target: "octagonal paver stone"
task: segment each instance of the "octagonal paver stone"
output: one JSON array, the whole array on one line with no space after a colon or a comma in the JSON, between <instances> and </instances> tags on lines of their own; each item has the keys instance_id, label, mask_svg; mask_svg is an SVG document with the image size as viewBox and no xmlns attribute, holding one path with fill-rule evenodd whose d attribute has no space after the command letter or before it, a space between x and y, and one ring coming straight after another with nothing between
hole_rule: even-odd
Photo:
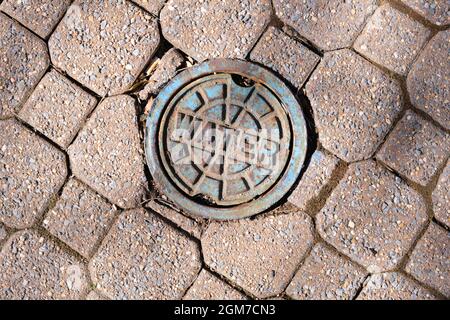
<instances>
[{"instance_id":1,"label":"octagonal paver stone","mask_svg":"<svg viewBox=\"0 0 450 320\"><path fill-rule=\"evenodd\" d=\"M141 6L151 13L157 16L158 16L160 11L164 5L164 3L167 1L165 0L132 0L132 1Z\"/></svg>"},{"instance_id":2,"label":"octagonal paver stone","mask_svg":"<svg viewBox=\"0 0 450 320\"><path fill-rule=\"evenodd\" d=\"M398 82L370 63L355 53L349 50L341 50L324 54L324 58L306 86L306 93L310 100L313 109L315 122L319 135L319 139L324 147L345 161L350 162L366 159L371 157L392 126L393 122L400 112L402 107L401 88Z\"/></svg>"},{"instance_id":3,"label":"octagonal paver stone","mask_svg":"<svg viewBox=\"0 0 450 320\"><path fill-rule=\"evenodd\" d=\"M436 219L445 224L450 228L450 160L448 160L446 166L439 179L436 187L432 194L433 208Z\"/></svg>"},{"instance_id":4,"label":"octagonal paver stone","mask_svg":"<svg viewBox=\"0 0 450 320\"><path fill-rule=\"evenodd\" d=\"M431 22L439 26L442 26L450 24L450 2L443 0L399 0Z\"/></svg>"},{"instance_id":5,"label":"octagonal paver stone","mask_svg":"<svg viewBox=\"0 0 450 320\"><path fill-rule=\"evenodd\" d=\"M66 157L62 152L27 129L14 120L0 121L0 221L13 228L26 228L33 225L62 186L67 175Z\"/></svg>"},{"instance_id":6,"label":"octagonal paver stone","mask_svg":"<svg viewBox=\"0 0 450 320\"><path fill-rule=\"evenodd\" d=\"M49 40L49 46L51 58L54 65L65 71L72 77L101 96L118 94L123 92L132 84L156 50L159 44L160 37L156 21L152 16L130 2L119 0L103 1L99 0L83 1L77 0L69 9L66 15Z\"/></svg>"},{"instance_id":7,"label":"octagonal paver stone","mask_svg":"<svg viewBox=\"0 0 450 320\"><path fill-rule=\"evenodd\" d=\"M401 75L406 76L410 66L432 32L419 22L411 18L406 14L399 11L386 4L377 9L374 14L369 20L363 31L354 44L354 48L363 55L375 62Z\"/></svg>"},{"instance_id":8,"label":"octagonal paver stone","mask_svg":"<svg viewBox=\"0 0 450 320\"><path fill-rule=\"evenodd\" d=\"M19 117L59 145L64 148L68 146L75 136L84 121L96 104L96 99L56 71L52 70L44 76L19 113Z\"/></svg>"},{"instance_id":9,"label":"octagonal paver stone","mask_svg":"<svg viewBox=\"0 0 450 320\"><path fill-rule=\"evenodd\" d=\"M63 16L71 2L71 0L54 0L50 1L36 0L6 0L1 3L0 10L1 10L17 20L25 26L43 38L46 38L52 31L59 21Z\"/></svg>"},{"instance_id":10,"label":"octagonal paver stone","mask_svg":"<svg viewBox=\"0 0 450 320\"><path fill-rule=\"evenodd\" d=\"M348 300L354 297L364 281L367 273L363 268L352 262L320 243L313 248L311 253L305 260L285 292L291 297L295 299L308 300L323 300L327 299L338 300Z\"/></svg>"},{"instance_id":11,"label":"octagonal paver stone","mask_svg":"<svg viewBox=\"0 0 450 320\"><path fill-rule=\"evenodd\" d=\"M272 10L270 0L231 0L227 1L213 0L198 1L194 0L169 0L165 5L160 14L161 27L164 37L175 46L199 61L214 57L235 58L244 58L252 48L270 20Z\"/></svg>"},{"instance_id":12,"label":"octagonal paver stone","mask_svg":"<svg viewBox=\"0 0 450 320\"><path fill-rule=\"evenodd\" d=\"M308 167L302 177L299 183L287 200L302 210L306 210L310 206L312 201L316 200L331 181L333 172L335 171L339 164L339 160L334 156L318 150L313 153Z\"/></svg>"},{"instance_id":13,"label":"octagonal paver stone","mask_svg":"<svg viewBox=\"0 0 450 320\"><path fill-rule=\"evenodd\" d=\"M80 182L71 178L64 188L61 196L54 207L48 212L43 222L43 226L51 233L63 241L86 258L91 257L96 246L108 230L117 212L114 207L96 193Z\"/></svg>"},{"instance_id":14,"label":"octagonal paver stone","mask_svg":"<svg viewBox=\"0 0 450 320\"><path fill-rule=\"evenodd\" d=\"M443 294L448 298L450 297L450 232L432 222L423 236L419 241L413 251L406 267L406 271L421 282L434 288Z\"/></svg>"},{"instance_id":15,"label":"octagonal paver stone","mask_svg":"<svg viewBox=\"0 0 450 320\"><path fill-rule=\"evenodd\" d=\"M259 217L253 221L249 219L226 222L212 222L202 237L202 246L205 263L213 270L224 276L237 285L259 298L274 296L282 292L289 282L301 260L313 242L313 228L311 218L302 212Z\"/></svg>"},{"instance_id":16,"label":"octagonal paver stone","mask_svg":"<svg viewBox=\"0 0 450 320\"><path fill-rule=\"evenodd\" d=\"M120 216L89 265L91 276L99 291L110 298L117 299L180 299L184 292L192 283L201 269L200 252L197 243L155 216L141 209L124 212Z\"/></svg>"},{"instance_id":17,"label":"octagonal paver stone","mask_svg":"<svg viewBox=\"0 0 450 320\"><path fill-rule=\"evenodd\" d=\"M88 282L85 267L80 261L65 252L56 244L52 241L40 236L36 231L30 230L25 230L13 234L4 246L0 254L0 268L2 271L0 274L0 299L13 300L21 300L28 299L32 300L55 299L77 299L87 292L88 288Z\"/></svg>"},{"instance_id":18,"label":"octagonal paver stone","mask_svg":"<svg viewBox=\"0 0 450 320\"><path fill-rule=\"evenodd\" d=\"M352 43L362 28L367 17L371 15L376 8L377 1L373 0L346 1L338 0L319 0L315 1L293 0L273 0L273 2L277 16L285 23L293 27L297 32L323 50L333 50L351 46Z\"/></svg>"},{"instance_id":19,"label":"octagonal paver stone","mask_svg":"<svg viewBox=\"0 0 450 320\"><path fill-rule=\"evenodd\" d=\"M142 199L146 182L144 171L142 149L140 142L134 99L128 96L122 95L108 98L101 102L73 143L68 149L72 169L75 176L115 204L124 208L130 208L138 206Z\"/></svg>"},{"instance_id":20,"label":"octagonal paver stone","mask_svg":"<svg viewBox=\"0 0 450 320\"><path fill-rule=\"evenodd\" d=\"M393 272L389 273L374 274L367 280L363 289L356 299L360 300L433 300L438 298L428 290L402 274L397 272Z\"/></svg>"},{"instance_id":21,"label":"octagonal paver stone","mask_svg":"<svg viewBox=\"0 0 450 320\"><path fill-rule=\"evenodd\" d=\"M435 120L448 130L450 130L450 71L448 59L450 48L450 30L438 32L427 45L412 67L407 79L407 86L410 98L413 105L429 114Z\"/></svg>"},{"instance_id":22,"label":"octagonal paver stone","mask_svg":"<svg viewBox=\"0 0 450 320\"><path fill-rule=\"evenodd\" d=\"M186 300L247 300L247 297L231 286L217 277L207 270L203 269L194 283L189 289L185 295L183 299Z\"/></svg>"},{"instance_id":23,"label":"octagonal paver stone","mask_svg":"<svg viewBox=\"0 0 450 320\"><path fill-rule=\"evenodd\" d=\"M377 154L377 158L381 160L392 168L413 181L419 184L424 185L428 184L438 169L444 165L450 152L450 139L449 134L438 128L412 111L408 110L388 137L380 150Z\"/></svg>"},{"instance_id":24,"label":"octagonal paver stone","mask_svg":"<svg viewBox=\"0 0 450 320\"><path fill-rule=\"evenodd\" d=\"M318 231L322 237L340 251L356 262L364 266L371 273L391 270L397 267L409 249L427 221L427 215L425 203L421 196L404 182L384 168L370 160L350 165L346 174L332 194L317 217Z\"/></svg>"},{"instance_id":25,"label":"octagonal paver stone","mask_svg":"<svg viewBox=\"0 0 450 320\"><path fill-rule=\"evenodd\" d=\"M50 62L47 50L46 45L43 41L24 28L0 12L0 59L1 63L0 74L0 117L10 116L16 112L29 95L44 74Z\"/></svg>"},{"instance_id":26,"label":"octagonal paver stone","mask_svg":"<svg viewBox=\"0 0 450 320\"><path fill-rule=\"evenodd\" d=\"M300 90L309 75L320 59L320 57L300 43L291 38L280 30L274 27L269 27L250 54L250 59L266 66L277 72Z\"/></svg>"}]
</instances>

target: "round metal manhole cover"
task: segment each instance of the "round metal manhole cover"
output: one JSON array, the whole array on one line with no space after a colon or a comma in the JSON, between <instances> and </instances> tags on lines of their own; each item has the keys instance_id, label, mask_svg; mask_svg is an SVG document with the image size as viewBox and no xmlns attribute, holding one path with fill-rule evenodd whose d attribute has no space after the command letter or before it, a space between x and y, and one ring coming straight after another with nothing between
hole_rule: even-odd
<instances>
[{"instance_id":1,"label":"round metal manhole cover","mask_svg":"<svg viewBox=\"0 0 450 320\"><path fill-rule=\"evenodd\" d=\"M248 62L224 59L217 59L208 61L180 73L162 90L154 102L147 120L145 142L146 157L155 184L167 197L182 209L194 215L215 219L229 219L246 217L262 212L277 203L294 184L301 170L306 152L307 133L303 113L294 96L280 80L267 70Z\"/></svg>"}]
</instances>

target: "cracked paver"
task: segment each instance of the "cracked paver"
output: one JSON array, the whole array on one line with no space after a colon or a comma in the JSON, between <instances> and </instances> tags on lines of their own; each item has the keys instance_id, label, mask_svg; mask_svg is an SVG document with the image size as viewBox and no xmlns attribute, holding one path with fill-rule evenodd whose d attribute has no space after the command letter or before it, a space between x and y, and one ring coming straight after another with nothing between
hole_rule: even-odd
<instances>
[{"instance_id":1,"label":"cracked paver","mask_svg":"<svg viewBox=\"0 0 450 320\"><path fill-rule=\"evenodd\" d=\"M373 0L346 1L336 0L322 0L314 1L292 0L273 0L274 7L277 15L283 22L291 26L301 35L319 47L323 50L333 50L351 46L352 43L364 25L365 21L373 12L376 8L377 1Z\"/></svg>"},{"instance_id":2,"label":"cracked paver","mask_svg":"<svg viewBox=\"0 0 450 320\"><path fill-rule=\"evenodd\" d=\"M119 218L102 244L99 250L91 261L89 267L92 278L99 291L106 296L113 299L180 299L184 292L196 278L201 268L200 253L197 243L163 221L154 214L148 213L142 209L124 212Z\"/></svg>"},{"instance_id":3,"label":"cracked paver","mask_svg":"<svg viewBox=\"0 0 450 320\"><path fill-rule=\"evenodd\" d=\"M183 299L188 300L247 300L246 296L207 270L203 269L194 283L189 289Z\"/></svg>"},{"instance_id":4,"label":"cracked paver","mask_svg":"<svg viewBox=\"0 0 450 320\"><path fill-rule=\"evenodd\" d=\"M66 252L58 245L52 241L43 237L33 230L24 230L16 233L12 235L3 248L0 254L0 295L0 299L28 299L32 300L51 299L78 299L82 297L83 293L87 292L88 287L86 269L84 265L78 260Z\"/></svg>"},{"instance_id":5,"label":"cracked paver","mask_svg":"<svg viewBox=\"0 0 450 320\"><path fill-rule=\"evenodd\" d=\"M450 235L449 231L432 222L423 236L420 240L412 253L409 261L406 267L406 272L407 272L420 281L434 288L443 294L448 298L450 297L450 262L449 258L450 252Z\"/></svg>"},{"instance_id":6,"label":"cracked paver","mask_svg":"<svg viewBox=\"0 0 450 320\"><path fill-rule=\"evenodd\" d=\"M413 181L422 185L427 185L440 167L444 165L446 160L450 153L450 140L449 134L438 128L412 111L408 110L401 120L390 134L377 155L377 158L383 161L389 166Z\"/></svg>"},{"instance_id":7,"label":"cracked paver","mask_svg":"<svg viewBox=\"0 0 450 320\"><path fill-rule=\"evenodd\" d=\"M311 245L313 240L312 221L307 215L301 212L292 212L294 213L260 217L254 220L247 219L229 222L212 222L202 237L202 246L205 263L213 270L227 278L232 282L259 298L264 298L277 295L286 287L301 260Z\"/></svg>"},{"instance_id":8,"label":"cracked paver","mask_svg":"<svg viewBox=\"0 0 450 320\"><path fill-rule=\"evenodd\" d=\"M74 179L70 179L64 188L61 196L54 207L47 213L43 222L43 226L50 232L85 257L89 258L94 252L95 247L109 229L113 219L117 212L115 208L104 199L81 183Z\"/></svg>"},{"instance_id":9,"label":"cracked paver","mask_svg":"<svg viewBox=\"0 0 450 320\"><path fill-rule=\"evenodd\" d=\"M407 87L412 104L417 108L422 110L427 113L436 121L448 130L450 130L450 71L448 59L448 53L450 50L450 30L437 33L427 45L418 58L412 67L407 79Z\"/></svg>"},{"instance_id":10,"label":"cracked paver","mask_svg":"<svg viewBox=\"0 0 450 320\"><path fill-rule=\"evenodd\" d=\"M71 0L54 0L50 1L36 0L6 0L1 3L0 9L17 20L25 26L43 38L46 38L52 31L59 21L63 16L71 2Z\"/></svg>"},{"instance_id":11,"label":"cracked paver","mask_svg":"<svg viewBox=\"0 0 450 320\"><path fill-rule=\"evenodd\" d=\"M306 300L320 300L331 299L348 300L353 298L364 281L367 274L364 268L352 262L320 243L313 248L311 253L306 259L296 274L286 291L289 296L295 299Z\"/></svg>"},{"instance_id":12,"label":"cracked paver","mask_svg":"<svg viewBox=\"0 0 450 320\"><path fill-rule=\"evenodd\" d=\"M159 44L160 38L156 21L153 17L128 1L115 0L107 1L95 0L93 1L76 1L50 38L49 43L50 54L53 64L66 72L73 78L100 95L123 93L132 84L156 50Z\"/></svg>"},{"instance_id":13,"label":"cracked paver","mask_svg":"<svg viewBox=\"0 0 450 320\"><path fill-rule=\"evenodd\" d=\"M0 12L0 55L1 59L0 78L0 117L10 116L17 112L24 100L27 98L44 74L49 65L50 61L46 45L42 40Z\"/></svg>"},{"instance_id":14,"label":"cracked paver","mask_svg":"<svg viewBox=\"0 0 450 320\"><path fill-rule=\"evenodd\" d=\"M244 58L252 48L270 20L271 12L270 0L230 0L226 2L215 0L198 1L194 0L168 0L160 14L161 25L163 36L176 47L180 49L198 61L202 61L212 57Z\"/></svg>"},{"instance_id":15,"label":"cracked paver","mask_svg":"<svg viewBox=\"0 0 450 320\"><path fill-rule=\"evenodd\" d=\"M433 209L436 219L445 224L450 228L450 160L448 160L443 172L440 176L435 189L432 194Z\"/></svg>"},{"instance_id":16,"label":"cracked paver","mask_svg":"<svg viewBox=\"0 0 450 320\"><path fill-rule=\"evenodd\" d=\"M66 158L63 152L30 131L13 119L0 121L0 221L10 227L19 229L31 227L54 198L66 179L67 173Z\"/></svg>"},{"instance_id":17,"label":"cracked paver","mask_svg":"<svg viewBox=\"0 0 450 320\"><path fill-rule=\"evenodd\" d=\"M383 5L376 10L374 14L369 20L362 33L357 39L353 47L363 55L375 62L386 67L391 70L400 74L406 76L410 66L432 32L419 22L414 20L407 15L395 9L389 5Z\"/></svg>"},{"instance_id":18,"label":"cracked paver","mask_svg":"<svg viewBox=\"0 0 450 320\"><path fill-rule=\"evenodd\" d=\"M277 28L269 27L250 54L250 60L260 63L268 67L277 72L299 89L303 86L309 75L320 59L320 57L300 43L290 37Z\"/></svg>"},{"instance_id":19,"label":"cracked paver","mask_svg":"<svg viewBox=\"0 0 450 320\"><path fill-rule=\"evenodd\" d=\"M371 157L392 126L402 107L402 101L400 84L395 80L350 50L341 50L330 53L326 53L322 61L313 74L311 79L306 86L306 93L310 100L314 115L315 122L319 135L319 140L325 148L347 162L351 162L366 159Z\"/></svg>"},{"instance_id":20,"label":"cracked paver","mask_svg":"<svg viewBox=\"0 0 450 320\"><path fill-rule=\"evenodd\" d=\"M362 291L358 296L357 300L433 300L438 298L435 295L425 288L401 273L395 272L390 273L373 274L366 282Z\"/></svg>"},{"instance_id":21,"label":"cracked paver","mask_svg":"<svg viewBox=\"0 0 450 320\"><path fill-rule=\"evenodd\" d=\"M134 98L122 95L108 98L101 102L77 137L73 144L69 147L68 152L73 172L75 176L115 204L124 208L131 208L136 207L141 203L146 183L146 179L144 173L142 149L140 143Z\"/></svg>"},{"instance_id":22,"label":"cracked paver","mask_svg":"<svg viewBox=\"0 0 450 320\"><path fill-rule=\"evenodd\" d=\"M450 8L450 4L448 1L434 0L399 0L431 22L439 26L442 26L450 24L450 13L449 15Z\"/></svg>"},{"instance_id":23,"label":"cracked paver","mask_svg":"<svg viewBox=\"0 0 450 320\"><path fill-rule=\"evenodd\" d=\"M64 148L68 146L75 136L84 121L96 104L96 99L56 71L54 69L45 75L34 91L24 105L19 114L20 118L42 133L57 144Z\"/></svg>"},{"instance_id":24,"label":"cracked paver","mask_svg":"<svg viewBox=\"0 0 450 320\"><path fill-rule=\"evenodd\" d=\"M392 270L398 266L427 221L427 216L425 203L421 196L403 181L373 161L369 160L350 165L345 176L334 191L317 217L318 232L324 239L350 258L367 268L368 272L378 272Z\"/></svg>"}]
</instances>

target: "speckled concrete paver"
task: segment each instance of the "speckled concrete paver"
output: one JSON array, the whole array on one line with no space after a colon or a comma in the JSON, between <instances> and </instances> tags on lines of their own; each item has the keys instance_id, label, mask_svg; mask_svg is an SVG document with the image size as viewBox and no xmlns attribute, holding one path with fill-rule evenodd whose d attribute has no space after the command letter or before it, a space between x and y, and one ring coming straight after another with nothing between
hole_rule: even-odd
<instances>
[{"instance_id":1,"label":"speckled concrete paver","mask_svg":"<svg viewBox=\"0 0 450 320\"><path fill-rule=\"evenodd\" d=\"M246 296L216 276L212 274L207 270L203 269L194 283L189 289L183 299L188 300L245 300L248 298Z\"/></svg>"},{"instance_id":2,"label":"speckled concrete paver","mask_svg":"<svg viewBox=\"0 0 450 320\"><path fill-rule=\"evenodd\" d=\"M50 232L85 257L88 258L93 254L95 247L109 229L113 219L117 212L114 207L89 188L75 179L71 179L64 188L61 196L55 206L48 212L43 221L43 226Z\"/></svg>"},{"instance_id":3,"label":"speckled concrete paver","mask_svg":"<svg viewBox=\"0 0 450 320\"><path fill-rule=\"evenodd\" d=\"M97 102L95 98L86 92L56 71L52 70L44 76L19 113L19 117L40 132L59 145L64 148L68 146L75 136L85 119L92 110Z\"/></svg>"},{"instance_id":4,"label":"speckled concrete paver","mask_svg":"<svg viewBox=\"0 0 450 320\"><path fill-rule=\"evenodd\" d=\"M307 300L344 299L348 300L354 297L364 281L367 274L366 270L360 266L347 260L334 251L322 244L316 244L310 255L306 259L296 274L286 291L289 296L295 299Z\"/></svg>"},{"instance_id":5,"label":"speckled concrete paver","mask_svg":"<svg viewBox=\"0 0 450 320\"><path fill-rule=\"evenodd\" d=\"M192 284L201 268L200 255L197 243L152 214L142 209L123 212L89 265L91 275L98 290L107 297L118 299L180 299L188 287Z\"/></svg>"},{"instance_id":6,"label":"speckled concrete paver","mask_svg":"<svg viewBox=\"0 0 450 320\"><path fill-rule=\"evenodd\" d=\"M4 0L0 6L0 10L11 16L43 38L47 37L62 17L71 3L71 0L54 0L50 1L36 0Z\"/></svg>"},{"instance_id":7,"label":"speckled concrete paver","mask_svg":"<svg viewBox=\"0 0 450 320\"><path fill-rule=\"evenodd\" d=\"M437 33L422 52L412 67L407 79L407 87L412 104L416 107L426 112L436 121L448 130L450 130L450 71L448 59L448 53L450 49L450 30Z\"/></svg>"},{"instance_id":8,"label":"speckled concrete paver","mask_svg":"<svg viewBox=\"0 0 450 320\"><path fill-rule=\"evenodd\" d=\"M27 98L44 74L50 62L48 52L45 43L40 39L11 19L0 13L0 57L1 61L0 76L0 117L10 116L20 108L21 103Z\"/></svg>"},{"instance_id":9,"label":"speckled concrete paver","mask_svg":"<svg viewBox=\"0 0 450 320\"><path fill-rule=\"evenodd\" d=\"M449 134L438 128L412 111L408 111L390 134L377 155L377 158L383 161L389 166L413 181L422 185L428 184L433 176L439 168L443 166L450 153L450 138Z\"/></svg>"},{"instance_id":10,"label":"speckled concrete paver","mask_svg":"<svg viewBox=\"0 0 450 320\"><path fill-rule=\"evenodd\" d=\"M406 267L406 272L412 275L420 281L434 288L443 294L448 298L450 297L450 262L449 258L450 252L450 235L449 231L432 222L412 253L409 261Z\"/></svg>"},{"instance_id":11,"label":"speckled concrete paver","mask_svg":"<svg viewBox=\"0 0 450 320\"><path fill-rule=\"evenodd\" d=\"M123 92L131 85L158 47L160 39L156 22L153 17L141 9L127 1L117 0L108 1L93 0L89 1L77 1L71 6L72 10L66 15L49 40L49 46L51 58L54 65L65 71L72 77L101 96L108 94L118 94Z\"/></svg>"},{"instance_id":12,"label":"speckled concrete paver","mask_svg":"<svg viewBox=\"0 0 450 320\"><path fill-rule=\"evenodd\" d=\"M421 196L403 181L370 159L369 161L351 164L345 176L327 201L317 218L317 224L320 235L328 242L360 264L366 267L369 272L377 272L389 270L396 268L410 248L427 220L425 203Z\"/></svg>"},{"instance_id":13,"label":"speckled concrete paver","mask_svg":"<svg viewBox=\"0 0 450 320\"><path fill-rule=\"evenodd\" d=\"M450 146L449 3L435 0L104 0L0 0L0 299L184 299L188 300L271 299L392 299L401 300L450 298L449 202L448 185ZM297 181L282 199L264 213L244 220L221 221L193 218L176 205L172 196L159 192L147 166L144 153L145 119L152 115L153 103L163 88L179 73L207 59L218 57L245 60L273 72L293 93L305 115L308 137L306 160ZM253 81L236 81L236 85L253 86Z\"/></svg>"},{"instance_id":14,"label":"speckled concrete paver","mask_svg":"<svg viewBox=\"0 0 450 320\"><path fill-rule=\"evenodd\" d=\"M202 238L202 248L206 264L212 269L226 277L232 282L259 298L264 298L277 295L286 287L296 268L307 251L312 244L313 237L312 230L312 221L307 215L299 212L274 216L268 216L253 220L249 219L226 223L214 222L209 226Z\"/></svg>"},{"instance_id":15,"label":"speckled concrete paver","mask_svg":"<svg viewBox=\"0 0 450 320\"><path fill-rule=\"evenodd\" d=\"M290 37L277 28L269 27L250 54L250 59L255 62L262 64L277 72L291 83L297 88L300 89L313 69L319 61L319 57L303 45Z\"/></svg>"},{"instance_id":16,"label":"speckled concrete paver","mask_svg":"<svg viewBox=\"0 0 450 320\"><path fill-rule=\"evenodd\" d=\"M393 71L405 76L408 72L409 66L413 61L427 40L431 31L419 22L414 20L407 15L395 9L389 5L383 5L376 10L374 14L370 19L365 28L354 44L354 48L363 55L377 63L384 66Z\"/></svg>"},{"instance_id":17,"label":"speckled concrete paver","mask_svg":"<svg viewBox=\"0 0 450 320\"><path fill-rule=\"evenodd\" d=\"M40 216L49 204L57 195L58 190L62 187L67 174L66 157L62 152L30 131L14 120L5 120L0 122L0 221L13 228L24 228L31 227Z\"/></svg>"},{"instance_id":18,"label":"speckled concrete paver","mask_svg":"<svg viewBox=\"0 0 450 320\"><path fill-rule=\"evenodd\" d=\"M357 300L430 300L438 298L428 290L406 276L397 272L391 273L373 274L366 282L362 291L358 296Z\"/></svg>"},{"instance_id":19,"label":"speckled concrete paver","mask_svg":"<svg viewBox=\"0 0 450 320\"><path fill-rule=\"evenodd\" d=\"M26 230L13 234L1 251L0 258L0 299L29 299L33 300L48 299L75 299L80 298L87 292L88 288L86 269L82 263L66 252L51 240L44 238L35 231Z\"/></svg>"},{"instance_id":20,"label":"speckled concrete paver","mask_svg":"<svg viewBox=\"0 0 450 320\"><path fill-rule=\"evenodd\" d=\"M402 107L402 101L400 84L382 71L350 50L341 50L325 54L323 60L313 74L311 79L306 86L306 93L310 99L319 136L319 140L325 148L347 162L362 160L371 157L393 124Z\"/></svg>"}]
</instances>

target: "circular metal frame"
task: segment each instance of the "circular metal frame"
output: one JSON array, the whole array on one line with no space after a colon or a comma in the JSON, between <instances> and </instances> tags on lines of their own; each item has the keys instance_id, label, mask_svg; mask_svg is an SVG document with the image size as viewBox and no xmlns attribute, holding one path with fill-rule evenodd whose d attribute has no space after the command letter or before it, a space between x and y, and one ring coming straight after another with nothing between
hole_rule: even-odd
<instances>
[{"instance_id":1,"label":"circular metal frame","mask_svg":"<svg viewBox=\"0 0 450 320\"><path fill-rule=\"evenodd\" d=\"M174 77L158 95L154 101L147 119L145 135L145 153L150 172L158 189L181 209L192 215L206 218L223 220L243 218L262 212L277 203L290 189L298 178L305 158L307 145L307 134L306 125L302 110L293 94L285 84L269 71L257 65L245 61L226 59L214 59L202 63L186 70ZM173 181L167 169L167 164L160 153L163 120L171 111L174 97L187 86L203 77L217 74L235 74L252 80L257 84L261 84L270 89L279 101L289 120L291 129L290 136L291 144L289 148L291 152L286 166L268 190L247 202L229 206L220 206L201 202L187 194Z\"/></svg>"}]
</instances>

